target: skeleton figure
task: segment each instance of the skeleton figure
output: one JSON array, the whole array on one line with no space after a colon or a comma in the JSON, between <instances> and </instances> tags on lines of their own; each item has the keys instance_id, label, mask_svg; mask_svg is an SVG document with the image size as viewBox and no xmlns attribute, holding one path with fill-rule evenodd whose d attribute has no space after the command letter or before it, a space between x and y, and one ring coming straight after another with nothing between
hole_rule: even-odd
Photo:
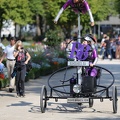
<instances>
[{"instance_id":1,"label":"skeleton figure","mask_svg":"<svg viewBox=\"0 0 120 120\"><path fill-rule=\"evenodd\" d=\"M81 13L85 14L87 11L90 17L91 25L92 26L94 26L94 20L92 14L92 13L88 4L86 0L67 0L67 1L62 7L58 13L55 19L54 18L54 23L58 23L57 22L60 17L60 16L65 9L69 6L71 6L74 12L78 14L78 13L82 12Z\"/></svg>"}]
</instances>

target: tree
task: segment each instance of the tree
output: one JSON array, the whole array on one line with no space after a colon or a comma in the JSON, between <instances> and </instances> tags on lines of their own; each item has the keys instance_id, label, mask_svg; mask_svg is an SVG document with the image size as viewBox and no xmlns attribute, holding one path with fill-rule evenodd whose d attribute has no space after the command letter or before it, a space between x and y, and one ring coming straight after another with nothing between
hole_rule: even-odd
<instances>
[{"instance_id":1,"label":"tree","mask_svg":"<svg viewBox=\"0 0 120 120\"><path fill-rule=\"evenodd\" d=\"M30 23L32 22L31 15L32 17L32 13L28 5L29 1L27 0L18 0L20 1L16 0L0 0L0 20L1 26L0 24L0 29L1 31L3 21L6 20L12 19L10 20L14 21L15 24L24 25L25 25L29 22Z\"/></svg>"},{"instance_id":2,"label":"tree","mask_svg":"<svg viewBox=\"0 0 120 120\"><path fill-rule=\"evenodd\" d=\"M110 0L98 0L100 1L96 0L88 0L88 2L89 4L94 17L95 22L107 19L108 16L114 14L115 14L114 3L116 1ZM54 25L53 24L53 20L62 6L67 0L60 0L56 1L50 0L46 0L47 4L48 5L46 5L48 9L45 10L47 14L46 16L47 20L52 27L52 29ZM66 9L62 14L59 20L58 25L62 27L63 24L67 29L67 31L71 31L71 26L76 25L77 25L78 21L77 23L77 15L69 9L70 7ZM90 26L89 22L90 20L88 14L81 14L81 24L83 27L83 29L89 28ZM49 9L48 7L49 5Z\"/></svg>"},{"instance_id":3,"label":"tree","mask_svg":"<svg viewBox=\"0 0 120 120\"><path fill-rule=\"evenodd\" d=\"M47 30L46 37L47 39L44 43L49 46L55 49L58 49L60 44L63 40L64 38L63 39L64 36L60 30L49 30L48 32Z\"/></svg>"},{"instance_id":4,"label":"tree","mask_svg":"<svg viewBox=\"0 0 120 120\"><path fill-rule=\"evenodd\" d=\"M115 0L115 7L118 13L119 15L120 13L120 0Z\"/></svg>"},{"instance_id":5,"label":"tree","mask_svg":"<svg viewBox=\"0 0 120 120\"><path fill-rule=\"evenodd\" d=\"M42 19L45 15L44 14L44 6L43 8L44 4L44 0L29 0L29 5L30 9L33 14L33 15L32 19L35 20L34 22L36 25L37 30L36 33L37 31L36 35L39 36L40 36L42 32L41 27L42 29Z\"/></svg>"}]
</instances>

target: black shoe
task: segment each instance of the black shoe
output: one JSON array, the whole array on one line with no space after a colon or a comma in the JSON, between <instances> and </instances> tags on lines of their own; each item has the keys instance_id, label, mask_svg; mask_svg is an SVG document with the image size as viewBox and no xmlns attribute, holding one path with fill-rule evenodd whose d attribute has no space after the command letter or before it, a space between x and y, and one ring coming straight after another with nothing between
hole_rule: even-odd
<instances>
[{"instance_id":1,"label":"black shoe","mask_svg":"<svg viewBox=\"0 0 120 120\"><path fill-rule=\"evenodd\" d=\"M14 90L14 88L9 88L9 92L13 92Z\"/></svg>"}]
</instances>

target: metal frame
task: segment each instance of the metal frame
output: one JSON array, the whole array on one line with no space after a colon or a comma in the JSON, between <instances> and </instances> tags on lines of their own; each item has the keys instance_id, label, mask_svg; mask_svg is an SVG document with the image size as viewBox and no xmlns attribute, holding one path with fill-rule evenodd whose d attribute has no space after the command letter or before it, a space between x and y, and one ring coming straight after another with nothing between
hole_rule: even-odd
<instances>
[{"instance_id":1,"label":"metal frame","mask_svg":"<svg viewBox=\"0 0 120 120\"><path fill-rule=\"evenodd\" d=\"M110 85L106 87L107 86L104 86L97 84L97 86L95 87L99 88L99 87L103 89L99 90L94 91L96 92L91 92L83 93L81 92L77 94L76 98L87 98L90 100L86 102L77 102L80 103L89 103L89 107L92 107L93 105L93 100L95 99L99 99L101 103L102 102L103 102L104 99L110 99L108 100L112 101L113 105L113 113L117 113L117 89L115 85L114 87L113 84L114 84L115 80L114 75L108 70L104 68L99 66L94 66L101 69L102 69L106 71L111 75L112 79L112 81ZM70 92L66 92L66 91L64 92L56 89L56 88L67 87L65 86L70 86L70 84L65 84L54 86L53 87L50 85L50 81L55 74L61 71L66 70L72 68L70 67L66 67L62 68L56 71L52 74L51 75L48 80L48 85L50 88L50 93L49 97L48 95L44 98L40 98L40 101L44 100L42 101L45 102L43 101L47 102L50 99L55 99L56 103L58 100L59 99L65 99L74 98L74 96L72 96ZM57 97L53 95L53 92L58 93L65 94L62 96L57 96ZM113 90L112 93L114 94L110 95L109 90L113 85ZM43 113L45 112L45 108L47 108L42 105L41 112ZM101 92L102 94L102 92L105 93L105 96L102 96ZM67 82L70 80L65 80L67 81L60 81L63 82ZM99 94L100 92L101 96L98 95L97 97L98 92ZM43 94L42 92L41 94ZM75 103L77 103L76 101ZM47 93L47 90L46 91Z\"/></svg>"}]
</instances>

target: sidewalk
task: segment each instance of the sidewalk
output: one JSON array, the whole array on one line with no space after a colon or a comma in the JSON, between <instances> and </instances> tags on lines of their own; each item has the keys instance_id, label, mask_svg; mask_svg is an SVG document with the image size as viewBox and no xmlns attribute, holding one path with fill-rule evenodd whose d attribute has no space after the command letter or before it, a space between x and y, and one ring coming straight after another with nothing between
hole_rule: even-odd
<instances>
[{"instance_id":1,"label":"sidewalk","mask_svg":"<svg viewBox=\"0 0 120 120\"><path fill-rule=\"evenodd\" d=\"M47 86L47 82L48 76L45 76L35 80L30 80L29 82L25 83L26 89L26 97L24 98L18 98L14 97L16 96L15 90L13 93L10 93L6 91L0 91L0 120L39 120L37 119L44 120L89 120L120 120L120 96L118 96L118 112L117 114L113 114L112 103L110 100L105 100L102 102L101 102L98 100L94 100L94 104L92 108L89 108L87 104L82 105L82 107L77 106L79 105L73 104L67 104L66 100L59 100L56 103L54 99L50 99L48 102L48 104L46 112L42 114L40 111L40 101L39 103L40 97L40 92L42 84ZM120 86L120 77L119 78L120 70L120 60L113 60L111 61L106 59L104 60L100 60L98 61L98 65L100 65L106 67L110 70L111 70L115 73L117 82L115 83L119 86ZM119 88L118 86L118 92L120 89L120 87ZM49 87L48 90L49 92Z\"/></svg>"}]
</instances>

